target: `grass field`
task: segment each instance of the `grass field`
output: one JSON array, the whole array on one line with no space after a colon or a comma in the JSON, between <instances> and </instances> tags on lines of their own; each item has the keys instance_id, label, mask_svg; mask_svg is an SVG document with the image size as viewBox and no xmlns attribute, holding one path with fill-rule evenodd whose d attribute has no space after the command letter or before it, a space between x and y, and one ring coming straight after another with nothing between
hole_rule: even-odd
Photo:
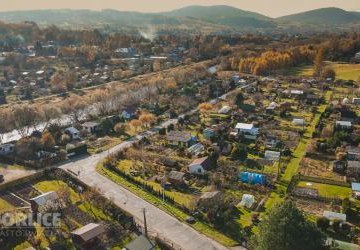
<instances>
[{"instance_id":1,"label":"grass field","mask_svg":"<svg viewBox=\"0 0 360 250\"><path fill-rule=\"evenodd\" d=\"M350 196L351 192L351 189L347 187L342 186L338 186L326 184L310 182L306 182L302 181L298 183L298 187L302 187L311 188L317 189L321 197L334 198L338 198L342 199Z\"/></svg>"},{"instance_id":2,"label":"grass field","mask_svg":"<svg viewBox=\"0 0 360 250\"><path fill-rule=\"evenodd\" d=\"M356 81L360 76L360 64L352 64L336 62L326 62L326 66L327 66L335 70L337 79L349 80L353 80ZM303 66L291 68L287 73L290 75L307 76L312 76L314 72L313 69L313 65L308 65L310 66Z\"/></svg>"},{"instance_id":3,"label":"grass field","mask_svg":"<svg viewBox=\"0 0 360 250\"><path fill-rule=\"evenodd\" d=\"M13 206L6 201L2 199L0 199L0 213L6 212L9 211L13 211L11 210L15 209Z\"/></svg>"}]
</instances>

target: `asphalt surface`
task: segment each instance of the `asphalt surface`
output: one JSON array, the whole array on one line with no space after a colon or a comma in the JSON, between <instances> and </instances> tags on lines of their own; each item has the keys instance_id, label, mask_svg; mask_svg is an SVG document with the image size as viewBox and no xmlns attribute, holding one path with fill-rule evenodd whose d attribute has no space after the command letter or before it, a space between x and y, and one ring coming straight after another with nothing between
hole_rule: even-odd
<instances>
[{"instance_id":1,"label":"asphalt surface","mask_svg":"<svg viewBox=\"0 0 360 250\"><path fill-rule=\"evenodd\" d=\"M217 242L198 232L186 224L181 222L167 213L137 196L129 191L125 188L113 182L96 171L96 164L107 156L107 155L131 146L135 142L145 136L156 133L156 128L165 127L172 123L177 123L176 119L166 121L166 122L152 130L142 133L132 140L124 142L107 151L77 161L71 162L61 166L60 168L71 171L75 173L80 173L76 177L88 185L96 188L106 197L112 200L119 207L133 215L135 219L139 224L143 225L143 209L145 208L149 233L166 241L173 245L175 249L197 250L228 249Z\"/></svg>"}]
</instances>

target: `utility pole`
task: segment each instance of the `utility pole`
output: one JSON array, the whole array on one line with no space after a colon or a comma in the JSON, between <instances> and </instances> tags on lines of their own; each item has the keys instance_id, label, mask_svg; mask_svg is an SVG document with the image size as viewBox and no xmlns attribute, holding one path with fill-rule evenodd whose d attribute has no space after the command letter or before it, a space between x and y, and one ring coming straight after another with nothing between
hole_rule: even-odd
<instances>
[{"instance_id":1,"label":"utility pole","mask_svg":"<svg viewBox=\"0 0 360 250\"><path fill-rule=\"evenodd\" d=\"M147 223L146 218L146 210L144 207L143 210L144 224L145 236L148 237Z\"/></svg>"}]
</instances>

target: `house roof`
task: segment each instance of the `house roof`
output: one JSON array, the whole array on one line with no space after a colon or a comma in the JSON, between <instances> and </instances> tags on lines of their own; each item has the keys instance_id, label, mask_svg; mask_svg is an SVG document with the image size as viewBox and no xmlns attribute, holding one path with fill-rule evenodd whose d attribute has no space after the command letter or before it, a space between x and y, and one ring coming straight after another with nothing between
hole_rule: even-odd
<instances>
[{"instance_id":1,"label":"house roof","mask_svg":"<svg viewBox=\"0 0 360 250\"><path fill-rule=\"evenodd\" d=\"M181 181L183 178L185 174L185 173L177 171L172 171L168 174L168 178L172 179L179 180Z\"/></svg>"},{"instance_id":2,"label":"house roof","mask_svg":"<svg viewBox=\"0 0 360 250\"><path fill-rule=\"evenodd\" d=\"M203 157L201 158L196 159L189 165L201 165L205 162L207 162L205 161L209 158L207 157Z\"/></svg>"},{"instance_id":3,"label":"house roof","mask_svg":"<svg viewBox=\"0 0 360 250\"><path fill-rule=\"evenodd\" d=\"M79 133L79 129L78 131L77 129L73 127L68 127L70 128L66 128L65 131L67 131L72 134L77 133Z\"/></svg>"},{"instance_id":4,"label":"house roof","mask_svg":"<svg viewBox=\"0 0 360 250\"><path fill-rule=\"evenodd\" d=\"M254 125L253 124L241 123L237 123L237 124L235 128L237 129L250 130L254 128Z\"/></svg>"},{"instance_id":5,"label":"house roof","mask_svg":"<svg viewBox=\"0 0 360 250\"><path fill-rule=\"evenodd\" d=\"M187 142L191 140L191 134L190 132L182 131L171 131L167 134L167 138L169 141L186 142Z\"/></svg>"},{"instance_id":6,"label":"house roof","mask_svg":"<svg viewBox=\"0 0 360 250\"><path fill-rule=\"evenodd\" d=\"M295 94L299 95L304 93L304 91L302 90L291 90L290 92L291 94Z\"/></svg>"},{"instance_id":7,"label":"house roof","mask_svg":"<svg viewBox=\"0 0 360 250\"><path fill-rule=\"evenodd\" d=\"M206 192L201 195L200 199L209 199L213 198L219 194L220 194L220 191L214 191L212 192Z\"/></svg>"},{"instance_id":8,"label":"house roof","mask_svg":"<svg viewBox=\"0 0 360 250\"><path fill-rule=\"evenodd\" d=\"M351 184L352 186L352 191L360 191L360 183L353 183Z\"/></svg>"},{"instance_id":9,"label":"house roof","mask_svg":"<svg viewBox=\"0 0 360 250\"><path fill-rule=\"evenodd\" d=\"M29 200L35 202L36 204L40 206L45 204L49 201L52 201L57 199L58 197L56 192L54 191L49 191L51 192L44 193Z\"/></svg>"},{"instance_id":10,"label":"house roof","mask_svg":"<svg viewBox=\"0 0 360 250\"><path fill-rule=\"evenodd\" d=\"M94 127L99 126L99 123L95 122L86 122L81 125L84 127Z\"/></svg>"},{"instance_id":11,"label":"house roof","mask_svg":"<svg viewBox=\"0 0 360 250\"><path fill-rule=\"evenodd\" d=\"M351 127L352 125L353 124L349 121L336 121L336 125L343 126Z\"/></svg>"},{"instance_id":12,"label":"house roof","mask_svg":"<svg viewBox=\"0 0 360 250\"><path fill-rule=\"evenodd\" d=\"M212 167L212 163L208 157L202 157L204 158L199 158L194 160L189 166L189 167L199 165L201 165L204 170L210 170Z\"/></svg>"},{"instance_id":13,"label":"house roof","mask_svg":"<svg viewBox=\"0 0 360 250\"><path fill-rule=\"evenodd\" d=\"M357 147L350 146L346 147L346 149L347 153L358 154L360 154L360 147Z\"/></svg>"},{"instance_id":14,"label":"house roof","mask_svg":"<svg viewBox=\"0 0 360 250\"><path fill-rule=\"evenodd\" d=\"M150 250L155 249L155 245L147 238L143 235L140 235L134 240L125 246L125 249L130 250Z\"/></svg>"},{"instance_id":15,"label":"house roof","mask_svg":"<svg viewBox=\"0 0 360 250\"><path fill-rule=\"evenodd\" d=\"M79 236L80 238L86 242L98 236L103 233L104 233L105 230L103 226L99 224L91 223L88 224L72 232L71 234Z\"/></svg>"},{"instance_id":16,"label":"house roof","mask_svg":"<svg viewBox=\"0 0 360 250\"><path fill-rule=\"evenodd\" d=\"M305 120L301 118L294 118L293 121L293 123L300 124L305 124Z\"/></svg>"},{"instance_id":17,"label":"house roof","mask_svg":"<svg viewBox=\"0 0 360 250\"><path fill-rule=\"evenodd\" d=\"M360 168L360 161L348 161L347 163L347 167L350 168Z\"/></svg>"},{"instance_id":18,"label":"house roof","mask_svg":"<svg viewBox=\"0 0 360 250\"><path fill-rule=\"evenodd\" d=\"M276 151L274 151L266 150L265 153L265 158L274 158L278 159L280 157L281 153Z\"/></svg>"},{"instance_id":19,"label":"house roof","mask_svg":"<svg viewBox=\"0 0 360 250\"><path fill-rule=\"evenodd\" d=\"M338 213L330 211L324 211L323 214L323 216L331 220L337 219L338 220L346 221L346 214Z\"/></svg>"}]
</instances>

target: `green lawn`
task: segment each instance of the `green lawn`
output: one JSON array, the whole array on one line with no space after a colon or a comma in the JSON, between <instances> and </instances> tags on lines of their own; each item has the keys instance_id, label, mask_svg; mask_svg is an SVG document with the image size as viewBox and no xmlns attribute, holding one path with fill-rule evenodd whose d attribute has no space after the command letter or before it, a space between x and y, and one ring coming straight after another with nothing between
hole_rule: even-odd
<instances>
[{"instance_id":1,"label":"green lawn","mask_svg":"<svg viewBox=\"0 0 360 250\"><path fill-rule=\"evenodd\" d=\"M81 199L80 195L76 193L73 189L68 187L68 186L65 182L57 180L45 180L47 181L42 181L35 184L33 186L37 189L43 192L57 191L62 188L68 188L70 192L70 198L71 202L75 203Z\"/></svg>"},{"instance_id":2,"label":"green lawn","mask_svg":"<svg viewBox=\"0 0 360 250\"><path fill-rule=\"evenodd\" d=\"M167 203L162 201L162 199L147 192L140 187L126 180L126 179L103 167L100 162L97 167L97 171L101 174L105 176L113 181L118 184L124 187L130 191L135 194L159 208L172 215L181 221L185 221L188 215L179 209ZM218 231L214 229L209 225L202 222L197 221L196 223L189 225L198 231L212 238L222 244L226 246L236 246L237 242Z\"/></svg>"},{"instance_id":3,"label":"green lawn","mask_svg":"<svg viewBox=\"0 0 360 250\"><path fill-rule=\"evenodd\" d=\"M302 181L298 183L298 187L302 187L313 188L318 190L320 196L330 198L338 198L342 199L350 196L351 194L351 188L347 187L333 185L318 183Z\"/></svg>"},{"instance_id":4,"label":"green lawn","mask_svg":"<svg viewBox=\"0 0 360 250\"><path fill-rule=\"evenodd\" d=\"M14 210L16 208L10 204L6 201L2 199L0 199L0 213L1 213Z\"/></svg>"},{"instance_id":5,"label":"green lawn","mask_svg":"<svg viewBox=\"0 0 360 250\"><path fill-rule=\"evenodd\" d=\"M355 81L359 78L360 74L360 64L338 63L340 62L326 62L326 66L327 66L335 70L337 79L349 80L353 80ZM288 74L303 76L312 76L314 72L312 67L314 66L310 65L308 66L294 67L288 71Z\"/></svg>"}]
</instances>

